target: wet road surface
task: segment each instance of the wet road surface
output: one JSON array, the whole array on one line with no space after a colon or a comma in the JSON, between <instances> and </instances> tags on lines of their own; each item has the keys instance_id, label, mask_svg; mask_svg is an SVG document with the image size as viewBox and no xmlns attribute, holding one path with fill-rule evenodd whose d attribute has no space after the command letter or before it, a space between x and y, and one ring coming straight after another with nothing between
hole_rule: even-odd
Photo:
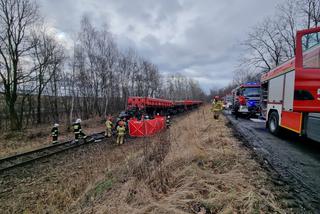
<instances>
[{"instance_id":1,"label":"wet road surface","mask_svg":"<svg viewBox=\"0 0 320 214\"><path fill-rule=\"evenodd\" d=\"M248 119L240 118L236 121L233 116L226 112L225 114L230 121L250 145L249 146L253 148L257 155L264 159L281 178L283 181L291 187L294 193L294 197L297 197L299 202L305 208L308 213L320 213L320 144L298 136L298 135L288 131L283 131L278 138L269 133L265 127L265 123L258 122L254 122Z\"/></svg>"}]
</instances>

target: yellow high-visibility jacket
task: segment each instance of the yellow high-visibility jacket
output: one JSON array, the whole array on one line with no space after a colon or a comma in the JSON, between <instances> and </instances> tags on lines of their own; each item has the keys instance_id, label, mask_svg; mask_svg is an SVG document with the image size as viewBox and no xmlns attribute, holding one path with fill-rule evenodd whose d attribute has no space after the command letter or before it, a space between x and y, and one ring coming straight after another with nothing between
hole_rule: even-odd
<instances>
[{"instance_id":1,"label":"yellow high-visibility jacket","mask_svg":"<svg viewBox=\"0 0 320 214\"><path fill-rule=\"evenodd\" d=\"M126 131L126 128L123 126L118 126L117 129L117 134L120 136L124 136Z\"/></svg>"},{"instance_id":2,"label":"yellow high-visibility jacket","mask_svg":"<svg viewBox=\"0 0 320 214\"><path fill-rule=\"evenodd\" d=\"M212 104L212 111L214 112L218 112L223 110L223 105L222 101L214 101Z\"/></svg>"},{"instance_id":3,"label":"yellow high-visibility jacket","mask_svg":"<svg viewBox=\"0 0 320 214\"><path fill-rule=\"evenodd\" d=\"M111 129L113 125L113 123L109 120L107 120L106 123L105 123L107 128Z\"/></svg>"}]
</instances>

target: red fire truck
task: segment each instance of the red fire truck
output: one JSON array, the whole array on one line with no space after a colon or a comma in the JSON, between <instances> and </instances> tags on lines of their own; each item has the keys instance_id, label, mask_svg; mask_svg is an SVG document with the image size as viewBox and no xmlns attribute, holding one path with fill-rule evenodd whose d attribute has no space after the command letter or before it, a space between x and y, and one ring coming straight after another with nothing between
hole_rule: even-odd
<instances>
[{"instance_id":1,"label":"red fire truck","mask_svg":"<svg viewBox=\"0 0 320 214\"><path fill-rule=\"evenodd\" d=\"M320 27L316 28L298 31L296 35L296 57L275 68L261 77L262 100L261 101L267 122L267 126L271 133L278 134L281 127L305 136L316 141L320 142L320 32Z\"/></svg>"},{"instance_id":2,"label":"red fire truck","mask_svg":"<svg viewBox=\"0 0 320 214\"><path fill-rule=\"evenodd\" d=\"M240 114L246 114L249 116L253 116L260 113L260 87L261 87L260 83L253 82L250 82L243 84L232 90L233 101L232 106L232 112L234 113L236 109L237 107Z\"/></svg>"}]
</instances>

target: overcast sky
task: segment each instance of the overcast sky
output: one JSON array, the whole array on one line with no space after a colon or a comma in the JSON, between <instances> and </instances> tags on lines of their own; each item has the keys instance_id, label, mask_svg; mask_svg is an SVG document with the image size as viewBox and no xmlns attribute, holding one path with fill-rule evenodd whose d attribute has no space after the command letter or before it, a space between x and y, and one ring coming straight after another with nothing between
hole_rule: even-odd
<instances>
[{"instance_id":1,"label":"overcast sky","mask_svg":"<svg viewBox=\"0 0 320 214\"><path fill-rule=\"evenodd\" d=\"M120 48L134 47L139 54L149 59L158 66L161 73L180 73L198 80L203 89L218 88L225 86L232 80L232 75L242 51L239 42L245 38L250 28L265 18L275 13L276 7L282 0L38 0L43 14L52 27L57 30L62 40L69 41L79 29L80 18L84 14L88 15L96 25L100 25L107 22L110 30L113 34Z\"/></svg>"}]
</instances>

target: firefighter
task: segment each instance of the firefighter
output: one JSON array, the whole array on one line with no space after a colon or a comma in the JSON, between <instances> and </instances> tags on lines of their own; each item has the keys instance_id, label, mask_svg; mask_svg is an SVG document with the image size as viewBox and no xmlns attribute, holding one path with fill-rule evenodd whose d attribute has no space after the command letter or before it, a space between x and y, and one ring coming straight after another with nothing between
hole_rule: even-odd
<instances>
[{"instance_id":1,"label":"firefighter","mask_svg":"<svg viewBox=\"0 0 320 214\"><path fill-rule=\"evenodd\" d=\"M52 129L51 128L52 143L53 144L59 143L58 142L58 138L59 132L58 130L59 124L55 123Z\"/></svg>"},{"instance_id":2,"label":"firefighter","mask_svg":"<svg viewBox=\"0 0 320 214\"><path fill-rule=\"evenodd\" d=\"M170 128L171 125L170 116L169 114L166 119L166 127L167 129Z\"/></svg>"},{"instance_id":3,"label":"firefighter","mask_svg":"<svg viewBox=\"0 0 320 214\"><path fill-rule=\"evenodd\" d=\"M128 121L126 117L125 116L122 120L126 128L127 128L128 124Z\"/></svg>"},{"instance_id":4,"label":"firefighter","mask_svg":"<svg viewBox=\"0 0 320 214\"><path fill-rule=\"evenodd\" d=\"M120 120L120 124L121 122L125 125L123 125L126 130L128 130L128 121L126 117L124 117ZM125 135L126 137L127 132Z\"/></svg>"},{"instance_id":5,"label":"firefighter","mask_svg":"<svg viewBox=\"0 0 320 214\"><path fill-rule=\"evenodd\" d=\"M113 124L111 120L113 119L109 116L105 124L106 125L106 129L105 136L110 137L112 136L112 132Z\"/></svg>"},{"instance_id":6,"label":"firefighter","mask_svg":"<svg viewBox=\"0 0 320 214\"><path fill-rule=\"evenodd\" d=\"M239 111L240 105L238 101L236 103L235 101L234 110L235 119L238 120L239 115Z\"/></svg>"},{"instance_id":7,"label":"firefighter","mask_svg":"<svg viewBox=\"0 0 320 214\"><path fill-rule=\"evenodd\" d=\"M223 109L223 104L221 100L220 101L219 96L215 96L215 97L212 104L212 111L214 114L214 119L219 119L219 116L221 112Z\"/></svg>"},{"instance_id":8,"label":"firefighter","mask_svg":"<svg viewBox=\"0 0 320 214\"><path fill-rule=\"evenodd\" d=\"M117 129L117 142L116 140L117 145L120 145L124 143L124 137L126 132L125 123L122 121L120 121L118 126Z\"/></svg>"},{"instance_id":9,"label":"firefighter","mask_svg":"<svg viewBox=\"0 0 320 214\"><path fill-rule=\"evenodd\" d=\"M87 136L82 132L81 125L81 119L78 118L74 124L73 122L73 128L75 136L75 143L77 143L80 141L78 140L83 138L86 143L86 140Z\"/></svg>"}]
</instances>

